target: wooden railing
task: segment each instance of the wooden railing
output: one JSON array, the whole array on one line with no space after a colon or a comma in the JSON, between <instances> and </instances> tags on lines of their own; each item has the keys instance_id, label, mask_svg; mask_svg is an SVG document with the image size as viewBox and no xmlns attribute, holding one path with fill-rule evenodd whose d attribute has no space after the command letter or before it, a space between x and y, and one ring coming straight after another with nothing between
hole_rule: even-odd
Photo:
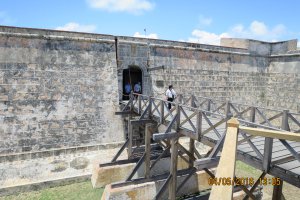
<instances>
[{"instance_id":1,"label":"wooden railing","mask_svg":"<svg viewBox=\"0 0 300 200\"><path fill-rule=\"evenodd\" d=\"M261 178L270 170L270 167L277 163L272 163L272 154L273 138L279 137L276 131L290 136L290 137L278 138L291 154L291 157L276 161L278 163L294 158L300 161L299 155L286 140L291 139L297 142L299 137L296 133L300 133L300 124L299 122L300 114L296 113L291 113L287 110L282 111L278 110L240 104L227 101L224 102L202 97L191 96L186 99L180 94L175 102L169 102L163 99L137 94L131 94L130 99L121 111L115 114L129 115L128 120L128 138L120 150L113 159L114 163L127 146L129 158L133 152L132 143L132 126L135 124L146 124L145 151L143 155L138 161L136 166L128 177L126 181L130 181L143 162L146 162L145 177L149 178L150 171L157 162L171 150L171 162L170 173L166 178L165 182L157 194L156 199L161 199L167 187L170 199L175 199L176 194L196 170L204 169L209 174L213 177L215 176L207 169L217 165L220 159L217 155L223 147L222 155L228 152L232 153L238 151L237 148L226 150L235 146L235 147L245 143L249 144L250 148L256 153L258 158L263 161L261 168L263 171ZM187 177L180 186L176 185L177 174L182 172L177 171L177 157L179 156L191 166L186 172ZM152 165L149 165L151 150L149 146L151 137L161 145L164 149L161 155L156 157ZM195 140L200 141L205 139L209 142L211 141L211 148L207 155L202 158L194 145ZM240 123L239 131L240 139L232 140L237 135L229 136L232 139L226 139L226 131L231 133L237 130L236 126L226 122L234 116ZM264 153L260 152L251 140L259 136L266 137L264 144ZM151 132L149 126L153 121L166 126L163 132ZM179 136L186 136L190 138L190 145L189 149L184 148L178 141ZM252 193L257 186L257 182L249 191L245 186L240 186L250 198L254 198ZM138 114L138 119L130 119L133 113ZM221 167L224 162L221 158L219 166ZM172 104L172 108L168 110L168 104ZM232 177L232 165L229 171ZM219 132L222 127L225 131ZM187 154L188 159L182 155ZM294 132L289 134L288 130ZM225 144L223 148L224 140Z\"/></svg>"},{"instance_id":2,"label":"wooden railing","mask_svg":"<svg viewBox=\"0 0 300 200\"><path fill-rule=\"evenodd\" d=\"M231 181L235 180L235 161L237 152L237 148L240 141L238 141L238 134L246 135L246 138L263 137L265 138L264 145L264 150L263 154L258 155L262 160L262 168L263 172L253 185L249 192L252 193L263 179L266 174L274 163L271 162L272 155L273 139L278 139L290 152L292 156L284 158L284 162L287 162L288 160L295 159L300 163L300 157L298 153L289 145L288 141L300 142L300 135L296 133L281 131L270 130L258 128L254 128L242 126L239 126L237 119L232 119L227 122L228 126L223 149L221 155L220 161L217 170L216 176L214 177L216 181L219 181L225 177ZM233 189L232 184L221 184L219 185L214 185L211 190L210 199L222 199L226 200L232 199ZM275 186L280 186L282 180L276 179L279 183ZM281 199L281 193L276 195ZM258 150L255 152L259 152Z\"/></svg>"}]
</instances>

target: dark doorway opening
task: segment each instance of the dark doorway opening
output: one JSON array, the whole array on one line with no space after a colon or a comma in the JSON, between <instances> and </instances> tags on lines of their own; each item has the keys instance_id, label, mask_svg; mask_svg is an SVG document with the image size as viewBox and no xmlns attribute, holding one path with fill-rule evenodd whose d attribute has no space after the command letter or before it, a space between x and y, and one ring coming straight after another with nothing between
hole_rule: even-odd
<instances>
[{"instance_id":1,"label":"dark doorway opening","mask_svg":"<svg viewBox=\"0 0 300 200\"><path fill-rule=\"evenodd\" d=\"M123 92L122 99L125 100L129 100L129 97L127 92L126 94L125 86L128 82L131 86L132 91L133 89L135 84L139 82L140 82L141 86L141 94L143 90L142 79L142 72L140 68L136 66L131 66L127 69L124 69L123 72Z\"/></svg>"}]
</instances>

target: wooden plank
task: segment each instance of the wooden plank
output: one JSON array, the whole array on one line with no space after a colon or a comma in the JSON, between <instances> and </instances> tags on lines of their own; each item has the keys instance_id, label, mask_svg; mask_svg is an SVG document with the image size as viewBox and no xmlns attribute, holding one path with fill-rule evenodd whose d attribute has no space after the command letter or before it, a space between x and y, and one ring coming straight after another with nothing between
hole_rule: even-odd
<instances>
[{"instance_id":1,"label":"wooden plank","mask_svg":"<svg viewBox=\"0 0 300 200\"><path fill-rule=\"evenodd\" d=\"M233 180L235 175L236 152L237 148L237 142L238 130L239 122L235 119L230 119L227 124L228 127L221 156L217 170L216 174L216 178L229 177ZM222 185L218 186L214 185L212 188L209 200L221 199L226 200L232 199L233 186L231 185Z\"/></svg>"},{"instance_id":2,"label":"wooden plank","mask_svg":"<svg viewBox=\"0 0 300 200\"><path fill-rule=\"evenodd\" d=\"M248 127L240 126L240 130L241 130L251 135L267 137L279 139L294 141L300 142L300 135L295 133L284 131L279 131L269 130L258 128L252 128Z\"/></svg>"}]
</instances>

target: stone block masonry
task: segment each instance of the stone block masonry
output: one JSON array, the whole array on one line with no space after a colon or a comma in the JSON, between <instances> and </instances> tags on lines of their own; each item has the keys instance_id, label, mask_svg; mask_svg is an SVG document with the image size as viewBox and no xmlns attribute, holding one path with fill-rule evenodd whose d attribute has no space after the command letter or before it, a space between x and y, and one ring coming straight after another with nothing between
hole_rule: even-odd
<instances>
[{"instance_id":1,"label":"stone block masonry","mask_svg":"<svg viewBox=\"0 0 300 200\"><path fill-rule=\"evenodd\" d=\"M7 154L78 146L83 145L93 145L101 143L118 142L123 141L124 137L121 131L122 123L120 118L114 115L114 111L118 110L118 98L116 56L114 41L114 37L106 36L89 39L76 35L63 32L60 37L54 35L58 33L54 31L34 30L31 34L25 33L12 33L17 30L3 26L0 30L0 145L0 154Z\"/></svg>"}]
</instances>

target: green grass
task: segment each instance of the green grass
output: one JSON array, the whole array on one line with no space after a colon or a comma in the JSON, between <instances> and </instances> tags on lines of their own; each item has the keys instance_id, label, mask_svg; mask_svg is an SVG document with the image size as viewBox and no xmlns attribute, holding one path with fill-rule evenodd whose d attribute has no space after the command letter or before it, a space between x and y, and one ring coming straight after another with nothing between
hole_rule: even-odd
<instances>
[{"instance_id":1,"label":"green grass","mask_svg":"<svg viewBox=\"0 0 300 200\"><path fill-rule=\"evenodd\" d=\"M6 196L4 197L0 197L0 200L100 200L104 189L105 188L93 189L90 181L85 181L87 182L76 183L68 185L51 188L43 189L44 190L23 193L16 195Z\"/></svg>"}]
</instances>

